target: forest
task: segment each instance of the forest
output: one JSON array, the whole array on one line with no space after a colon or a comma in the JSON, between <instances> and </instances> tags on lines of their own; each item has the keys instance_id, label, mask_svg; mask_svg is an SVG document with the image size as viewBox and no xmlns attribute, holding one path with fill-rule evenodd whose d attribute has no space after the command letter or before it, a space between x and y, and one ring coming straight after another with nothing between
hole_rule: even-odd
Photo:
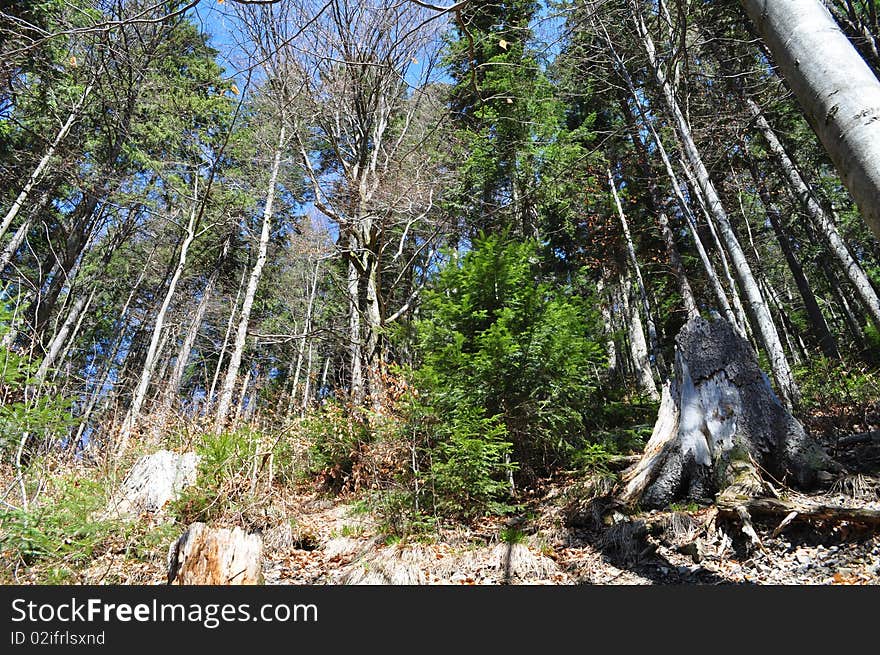
<instances>
[{"instance_id":1,"label":"forest","mask_svg":"<svg viewBox=\"0 0 880 655\"><path fill-rule=\"evenodd\" d=\"M7 584L672 584L879 584L880 560L880 1L856 0L0 0L0 582ZM222 569L229 553L248 563L245 575ZM195 570L198 553L214 553L217 571Z\"/></svg>"}]
</instances>

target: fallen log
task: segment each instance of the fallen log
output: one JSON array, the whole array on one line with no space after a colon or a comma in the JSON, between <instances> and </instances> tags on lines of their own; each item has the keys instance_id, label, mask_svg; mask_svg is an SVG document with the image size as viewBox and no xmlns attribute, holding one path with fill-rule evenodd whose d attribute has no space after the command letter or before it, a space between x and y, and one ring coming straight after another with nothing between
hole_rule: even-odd
<instances>
[{"instance_id":1,"label":"fallen log","mask_svg":"<svg viewBox=\"0 0 880 655\"><path fill-rule=\"evenodd\" d=\"M880 509L807 503L786 499L768 497L754 498L737 498L722 494L716 501L716 506L720 515L732 518L740 518L740 508L744 508L751 516L782 517L786 525L796 520L805 521L819 521L848 522L874 526L880 525Z\"/></svg>"},{"instance_id":2,"label":"fallen log","mask_svg":"<svg viewBox=\"0 0 880 655\"><path fill-rule=\"evenodd\" d=\"M877 442L880 443L880 431L872 431L868 432L849 435L839 438L836 443L837 446L843 446L856 444Z\"/></svg>"}]
</instances>

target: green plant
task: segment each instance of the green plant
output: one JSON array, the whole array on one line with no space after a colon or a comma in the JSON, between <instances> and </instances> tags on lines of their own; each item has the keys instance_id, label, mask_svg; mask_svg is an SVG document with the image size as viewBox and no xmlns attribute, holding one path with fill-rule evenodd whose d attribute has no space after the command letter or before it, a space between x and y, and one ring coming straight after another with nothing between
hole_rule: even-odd
<instances>
[{"instance_id":1,"label":"green plant","mask_svg":"<svg viewBox=\"0 0 880 655\"><path fill-rule=\"evenodd\" d=\"M259 435L246 428L235 431L225 431L218 434L206 433L196 449L200 459L196 484L187 488L178 499L171 503L172 514L182 523L186 524L196 521L208 522L238 508L250 497L249 478L248 472L254 460Z\"/></svg>"},{"instance_id":2,"label":"green plant","mask_svg":"<svg viewBox=\"0 0 880 655\"><path fill-rule=\"evenodd\" d=\"M481 454L474 451L473 437L462 438L476 419L491 420L504 428L504 439L511 447L504 455L518 464L518 474L527 481L568 460L573 450L587 439L587 423L605 351L593 335L598 334L597 319L587 300L575 292L573 286L558 286L541 276L537 241L513 241L502 235L478 237L464 257L456 257L439 275L434 288L425 294L423 317L416 325L423 362L412 376L420 394L421 411L437 429L437 434L427 439L441 449L441 460L456 461L443 441L458 433L458 446L471 449L470 460L495 458L494 445ZM475 433L497 434L493 426ZM443 430L442 425L452 425L459 420L460 426Z\"/></svg>"},{"instance_id":3,"label":"green plant","mask_svg":"<svg viewBox=\"0 0 880 655\"><path fill-rule=\"evenodd\" d=\"M371 434L366 422L347 411L339 402L329 402L324 407L308 415L304 418L300 427L301 436L308 442L308 455L307 472L313 475L323 473L331 486L340 487L351 472L364 444L371 442Z\"/></svg>"},{"instance_id":4,"label":"green plant","mask_svg":"<svg viewBox=\"0 0 880 655\"><path fill-rule=\"evenodd\" d=\"M512 545L525 543L527 534L517 526L509 526L501 529L499 535L501 542Z\"/></svg>"},{"instance_id":5,"label":"green plant","mask_svg":"<svg viewBox=\"0 0 880 655\"><path fill-rule=\"evenodd\" d=\"M26 399L26 390L39 382L31 376L38 370L40 361L24 357L5 345L0 345L0 398L4 399L0 407L0 460L16 461L20 447L22 459L26 461L38 450L40 445L55 442L76 423L70 412L72 401L54 393L32 394ZM0 300L0 338L7 334L11 326L12 314L8 306Z\"/></svg>"},{"instance_id":6,"label":"green plant","mask_svg":"<svg viewBox=\"0 0 880 655\"><path fill-rule=\"evenodd\" d=\"M817 356L807 367L802 367L795 370L796 379L800 387L802 396L801 407L804 411L836 405L863 405L880 400L880 377L877 372L866 368L857 368L843 362Z\"/></svg>"},{"instance_id":7,"label":"green plant","mask_svg":"<svg viewBox=\"0 0 880 655\"><path fill-rule=\"evenodd\" d=\"M608 464L612 456L605 444L594 443L583 445L574 455L572 459L575 466L592 473L609 473Z\"/></svg>"},{"instance_id":8,"label":"green plant","mask_svg":"<svg viewBox=\"0 0 880 655\"><path fill-rule=\"evenodd\" d=\"M485 514L503 514L515 508L508 500L511 491L509 477L516 469L516 464L509 460L513 445L507 440L506 427L496 417L484 418L473 408L465 407L455 414L449 423L440 426L441 436L434 450L433 460L429 472L429 487L433 493L434 506L443 514L472 518Z\"/></svg>"},{"instance_id":9,"label":"green plant","mask_svg":"<svg viewBox=\"0 0 880 655\"><path fill-rule=\"evenodd\" d=\"M73 576L76 570L91 561L114 531L119 529L118 522L102 519L96 514L106 505L107 497L102 483L71 475L59 475L47 478L47 484L37 504L25 511L21 509L5 509L0 512L0 551L8 565L14 567L21 563L42 572L47 578L41 582L61 582Z\"/></svg>"}]
</instances>

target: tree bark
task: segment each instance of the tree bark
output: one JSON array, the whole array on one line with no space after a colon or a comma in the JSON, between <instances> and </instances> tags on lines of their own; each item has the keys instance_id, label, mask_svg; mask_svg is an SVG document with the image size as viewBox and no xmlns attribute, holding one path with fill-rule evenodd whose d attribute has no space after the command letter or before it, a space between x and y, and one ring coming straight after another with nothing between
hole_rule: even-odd
<instances>
[{"instance_id":1,"label":"tree bark","mask_svg":"<svg viewBox=\"0 0 880 655\"><path fill-rule=\"evenodd\" d=\"M660 355L656 327L653 320L650 304L630 231L627 219L622 206L611 170L607 169L608 182L615 204L622 228L623 235L629 261L635 276L642 311L644 312L646 324L648 329L648 340L651 356L649 360L652 369L659 369ZM655 386L651 398L660 399Z\"/></svg>"},{"instance_id":2,"label":"tree bark","mask_svg":"<svg viewBox=\"0 0 880 655\"><path fill-rule=\"evenodd\" d=\"M851 254L839 233L834 220L821 206L815 196L757 105L753 100L747 98L746 103L757 125L786 179L793 194L802 205L831 252L837 260L856 292L862 305L866 308L873 323L880 329L880 300L864 270Z\"/></svg>"},{"instance_id":3,"label":"tree bark","mask_svg":"<svg viewBox=\"0 0 880 655\"><path fill-rule=\"evenodd\" d=\"M771 198L765 183L760 177L755 162L750 162L750 169L764 207L766 215L770 223L787 263L799 293L804 303L804 307L814 334L824 355L829 358L840 359L840 353L835 339L830 330L797 256L778 210Z\"/></svg>"},{"instance_id":4,"label":"tree bark","mask_svg":"<svg viewBox=\"0 0 880 655\"><path fill-rule=\"evenodd\" d=\"M253 585L262 583L262 562L263 542L259 535L246 533L240 528L209 528L203 523L195 523L190 525L181 537L173 543L169 551L168 585Z\"/></svg>"},{"instance_id":5,"label":"tree bark","mask_svg":"<svg viewBox=\"0 0 880 655\"><path fill-rule=\"evenodd\" d=\"M88 85L82 95L64 123L20 192L0 223L0 240L5 235L21 208L27 201L30 193L35 185L39 182L53 155L69 132L73 124L78 117L94 86Z\"/></svg>"},{"instance_id":6,"label":"tree bark","mask_svg":"<svg viewBox=\"0 0 880 655\"><path fill-rule=\"evenodd\" d=\"M199 213L197 206L197 193L193 193L193 203L186 230L186 235L182 243L177 264L154 322L151 338L144 361L143 367L128 410L120 430L119 442L117 447L116 456L120 457L125 453L132 433L140 417L141 412L160 352L160 343L165 325L165 318L175 293L177 285L186 265L189 249L196 237L196 230Z\"/></svg>"},{"instance_id":7,"label":"tree bark","mask_svg":"<svg viewBox=\"0 0 880 655\"><path fill-rule=\"evenodd\" d=\"M629 338L631 360L639 389L652 400L659 400L660 396L654 379L642 322L638 310L629 299L632 289L629 272L621 271L619 275L621 308Z\"/></svg>"},{"instance_id":8,"label":"tree bark","mask_svg":"<svg viewBox=\"0 0 880 655\"><path fill-rule=\"evenodd\" d=\"M875 236L880 239L880 142L880 82L841 30L821 0L740 0L759 35L771 53L784 78L798 100L810 125L816 133Z\"/></svg>"}]
</instances>

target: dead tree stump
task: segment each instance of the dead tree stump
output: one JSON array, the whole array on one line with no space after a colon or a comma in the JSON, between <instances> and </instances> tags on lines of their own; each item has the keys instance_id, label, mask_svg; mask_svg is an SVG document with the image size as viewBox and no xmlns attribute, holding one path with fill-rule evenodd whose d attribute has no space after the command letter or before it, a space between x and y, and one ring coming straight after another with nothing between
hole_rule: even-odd
<instances>
[{"instance_id":1,"label":"dead tree stump","mask_svg":"<svg viewBox=\"0 0 880 655\"><path fill-rule=\"evenodd\" d=\"M755 351L723 318L710 321L697 317L689 320L676 337L675 379L664 385L658 417L642 459L623 474L623 489L618 497L627 504L645 507L664 507L680 499L713 499L720 491L742 497L761 496L764 486L761 471L784 483L803 488L814 486L820 471L839 470L838 465L805 432L802 426L781 403L773 391L768 378L760 369Z\"/></svg>"},{"instance_id":2,"label":"dead tree stump","mask_svg":"<svg viewBox=\"0 0 880 655\"><path fill-rule=\"evenodd\" d=\"M242 529L209 528L203 523L194 523L170 546L168 560L168 584L181 585L253 585L262 583L262 538L258 535L245 533Z\"/></svg>"}]
</instances>

